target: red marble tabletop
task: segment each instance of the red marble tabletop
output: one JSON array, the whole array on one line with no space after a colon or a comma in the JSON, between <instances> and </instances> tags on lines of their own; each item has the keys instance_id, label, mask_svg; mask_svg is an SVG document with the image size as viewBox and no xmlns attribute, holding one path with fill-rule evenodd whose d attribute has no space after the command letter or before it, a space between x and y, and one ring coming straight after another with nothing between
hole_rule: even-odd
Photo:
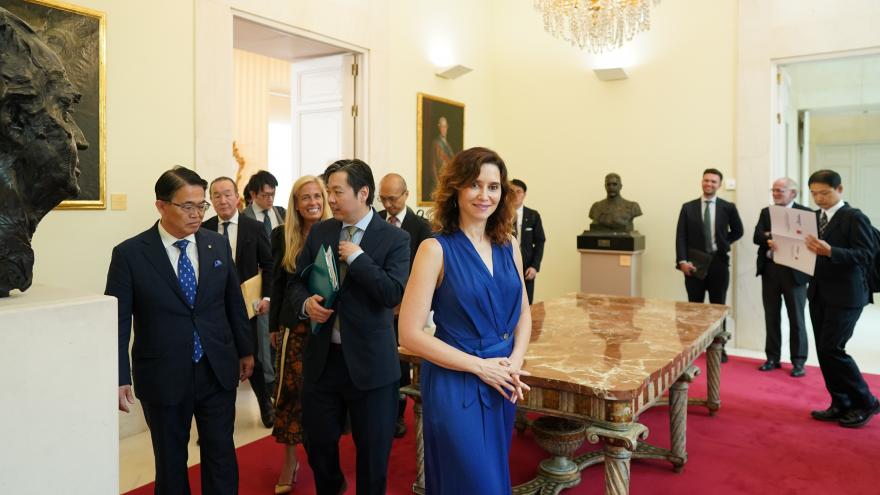
<instances>
[{"instance_id":1,"label":"red marble tabletop","mask_svg":"<svg viewBox=\"0 0 880 495\"><path fill-rule=\"evenodd\" d=\"M663 389L667 383L657 383L657 379L674 381L686 365L707 348L728 311L727 306L631 297L574 293L532 305L533 330L524 366L532 375L526 382L535 385L552 385L556 388L612 399L628 399L645 392L645 388L657 384Z\"/></svg>"}]
</instances>

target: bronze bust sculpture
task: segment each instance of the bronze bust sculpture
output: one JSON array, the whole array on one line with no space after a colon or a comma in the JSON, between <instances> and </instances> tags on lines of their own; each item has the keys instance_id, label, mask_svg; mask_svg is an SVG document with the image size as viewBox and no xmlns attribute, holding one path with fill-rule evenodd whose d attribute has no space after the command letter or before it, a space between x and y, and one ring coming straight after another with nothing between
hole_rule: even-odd
<instances>
[{"instance_id":1,"label":"bronze bust sculpture","mask_svg":"<svg viewBox=\"0 0 880 495\"><path fill-rule=\"evenodd\" d=\"M60 59L35 33L27 24L4 9L0 8L0 297L8 296L10 289L26 290L32 283L34 255L31 245L31 239L40 220L63 200L78 195L78 151L88 147L88 143L71 115L80 96L69 80Z\"/></svg>"},{"instance_id":2,"label":"bronze bust sculpture","mask_svg":"<svg viewBox=\"0 0 880 495\"><path fill-rule=\"evenodd\" d=\"M593 221L590 226L590 231L609 232L634 232L633 218L643 215L638 203L624 199L620 194L622 183L620 176L615 173L609 173L605 178L606 198L593 204L589 213L589 217Z\"/></svg>"}]
</instances>

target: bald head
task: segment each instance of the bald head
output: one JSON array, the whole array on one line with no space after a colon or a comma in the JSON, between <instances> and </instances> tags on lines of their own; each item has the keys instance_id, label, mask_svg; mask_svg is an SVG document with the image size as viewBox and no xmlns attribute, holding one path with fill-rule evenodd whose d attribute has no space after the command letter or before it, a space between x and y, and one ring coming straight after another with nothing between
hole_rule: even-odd
<instances>
[{"instance_id":1,"label":"bald head","mask_svg":"<svg viewBox=\"0 0 880 495\"><path fill-rule=\"evenodd\" d=\"M397 215L406 208L406 201L408 197L407 185L403 177L396 173L390 173L381 178L379 189L379 200L390 215Z\"/></svg>"}]
</instances>

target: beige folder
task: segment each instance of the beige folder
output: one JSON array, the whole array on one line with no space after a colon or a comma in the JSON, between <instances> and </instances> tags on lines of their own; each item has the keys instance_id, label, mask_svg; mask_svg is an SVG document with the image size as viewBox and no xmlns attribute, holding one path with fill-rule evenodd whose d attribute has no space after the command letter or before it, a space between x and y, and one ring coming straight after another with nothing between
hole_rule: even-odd
<instances>
[{"instance_id":1,"label":"beige folder","mask_svg":"<svg viewBox=\"0 0 880 495\"><path fill-rule=\"evenodd\" d=\"M247 311L248 317L249 319L254 317L256 313L255 306L260 301L262 300L262 277L261 272L242 283L240 287Z\"/></svg>"}]
</instances>

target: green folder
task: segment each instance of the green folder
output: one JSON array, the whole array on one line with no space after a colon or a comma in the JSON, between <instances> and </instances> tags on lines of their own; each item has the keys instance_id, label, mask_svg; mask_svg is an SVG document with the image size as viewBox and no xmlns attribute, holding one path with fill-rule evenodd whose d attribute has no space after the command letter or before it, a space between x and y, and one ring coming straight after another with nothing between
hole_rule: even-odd
<instances>
[{"instance_id":1,"label":"green folder","mask_svg":"<svg viewBox=\"0 0 880 495\"><path fill-rule=\"evenodd\" d=\"M324 299L322 306L326 308L331 308L339 291L339 280L337 267L334 255L329 246L322 245L317 254L314 262L303 270L302 277L308 279L308 288L310 293L321 295ZM310 322L312 333L316 334L321 324L317 322Z\"/></svg>"}]
</instances>

